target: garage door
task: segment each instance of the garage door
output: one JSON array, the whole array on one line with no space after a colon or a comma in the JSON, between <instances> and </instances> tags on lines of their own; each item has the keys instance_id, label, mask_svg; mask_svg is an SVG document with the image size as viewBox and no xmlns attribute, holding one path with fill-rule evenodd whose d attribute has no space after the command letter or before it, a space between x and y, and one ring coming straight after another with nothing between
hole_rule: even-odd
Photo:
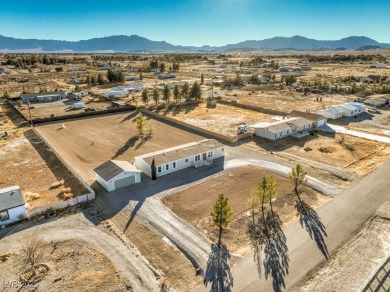
<instances>
[{"instance_id":1,"label":"garage door","mask_svg":"<svg viewBox=\"0 0 390 292\"><path fill-rule=\"evenodd\" d=\"M317 124L317 127L323 126L325 124L325 120L321 119L323 120L319 120Z\"/></svg>"},{"instance_id":2,"label":"garage door","mask_svg":"<svg viewBox=\"0 0 390 292\"><path fill-rule=\"evenodd\" d=\"M134 184L135 182L135 176L128 176L130 177L123 178L115 181L114 183L115 189L117 189Z\"/></svg>"}]
</instances>

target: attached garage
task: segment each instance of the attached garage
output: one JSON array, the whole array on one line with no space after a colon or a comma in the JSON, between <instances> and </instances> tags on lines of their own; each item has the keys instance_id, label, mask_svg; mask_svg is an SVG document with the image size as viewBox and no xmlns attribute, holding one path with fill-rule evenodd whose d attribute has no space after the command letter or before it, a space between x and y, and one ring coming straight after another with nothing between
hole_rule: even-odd
<instances>
[{"instance_id":1,"label":"attached garage","mask_svg":"<svg viewBox=\"0 0 390 292\"><path fill-rule=\"evenodd\" d=\"M103 164L98 167L94 169L96 180L109 192L141 182L141 173L142 171L138 169L133 165L127 161L109 160Z\"/></svg>"}]
</instances>

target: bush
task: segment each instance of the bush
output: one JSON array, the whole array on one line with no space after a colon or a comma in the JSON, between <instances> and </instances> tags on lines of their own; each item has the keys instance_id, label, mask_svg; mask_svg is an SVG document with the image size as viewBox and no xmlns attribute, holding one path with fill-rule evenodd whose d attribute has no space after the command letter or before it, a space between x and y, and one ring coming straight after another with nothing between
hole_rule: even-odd
<instances>
[{"instance_id":1,"label":"bush","mask_svg":"<svg viewBox=\"0 0 390 292\"><path fill-rule=\"evenodd\" d=\"M73 196L73 193L65 193L64 195L63 193L63 198L64 200L68 200L72 198L73 198L74 194Z\"/></svg>"},{"instance_id":2,"label":"bush","mask_svg":"<svg viewBox=\"0 0 390 292\"><path fill-rule=\"evenodd\" d=\"M304 150L307 152L312 151L312 148L308 147L304 147Z\"/></svg>"},{"instance_id":3,"label":"bush","mask_svg":"<svg viewBox=\"0 0 390 292\"><path fill-rule=\"evenodd\" d=\"M58 188L59 187L63 185L64 184L64 180L60 180L60 181L55 182L50 185L50 189Z\"/></svg>"},{"instance_id":4,"label":"bush","mask_svg":"<svg viewBox=\"0 0 390 292\"><path fill-rule=\"evenodd\" d=\"M70 193L71 192L71 188L69 187L67 188L63 188L60 190L60 194Z\"/></svg>"}]
</instances>

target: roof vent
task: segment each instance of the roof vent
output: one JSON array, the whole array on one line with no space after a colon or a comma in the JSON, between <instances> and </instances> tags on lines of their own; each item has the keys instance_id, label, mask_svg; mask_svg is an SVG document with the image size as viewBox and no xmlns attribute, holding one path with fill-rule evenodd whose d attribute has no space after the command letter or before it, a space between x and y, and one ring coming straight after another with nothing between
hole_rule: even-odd
<instances>
[{"instance_id":1,"label":"roof vent","mask_svg":"<svg viewBox=\"0 0 390 292\"><path fill-rule=\"evenodd\" d=\"M13 190L10 194L11 197L15 192Z\"/></svg>"}]
</instances>

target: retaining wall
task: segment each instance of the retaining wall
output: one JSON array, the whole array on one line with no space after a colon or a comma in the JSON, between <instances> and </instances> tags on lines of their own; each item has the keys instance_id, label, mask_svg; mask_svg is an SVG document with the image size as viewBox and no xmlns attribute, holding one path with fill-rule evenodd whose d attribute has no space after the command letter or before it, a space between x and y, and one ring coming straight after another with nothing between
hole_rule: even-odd
<instances>
[{"instance_id":1,"label":"retaining wall","mask_svg":"<svg viewBox=\"0 0 390 292\"><path fill-rule=\"evenodd\" d=\"M227 101L228 100L217 99L217 103L233 106L245 109L248 109L266 114L275 115L282 115L280 116L288 115L288 113L281 111L268 109L253 105L244 104L240 103Z\"/></svg>"}]
</instances>

